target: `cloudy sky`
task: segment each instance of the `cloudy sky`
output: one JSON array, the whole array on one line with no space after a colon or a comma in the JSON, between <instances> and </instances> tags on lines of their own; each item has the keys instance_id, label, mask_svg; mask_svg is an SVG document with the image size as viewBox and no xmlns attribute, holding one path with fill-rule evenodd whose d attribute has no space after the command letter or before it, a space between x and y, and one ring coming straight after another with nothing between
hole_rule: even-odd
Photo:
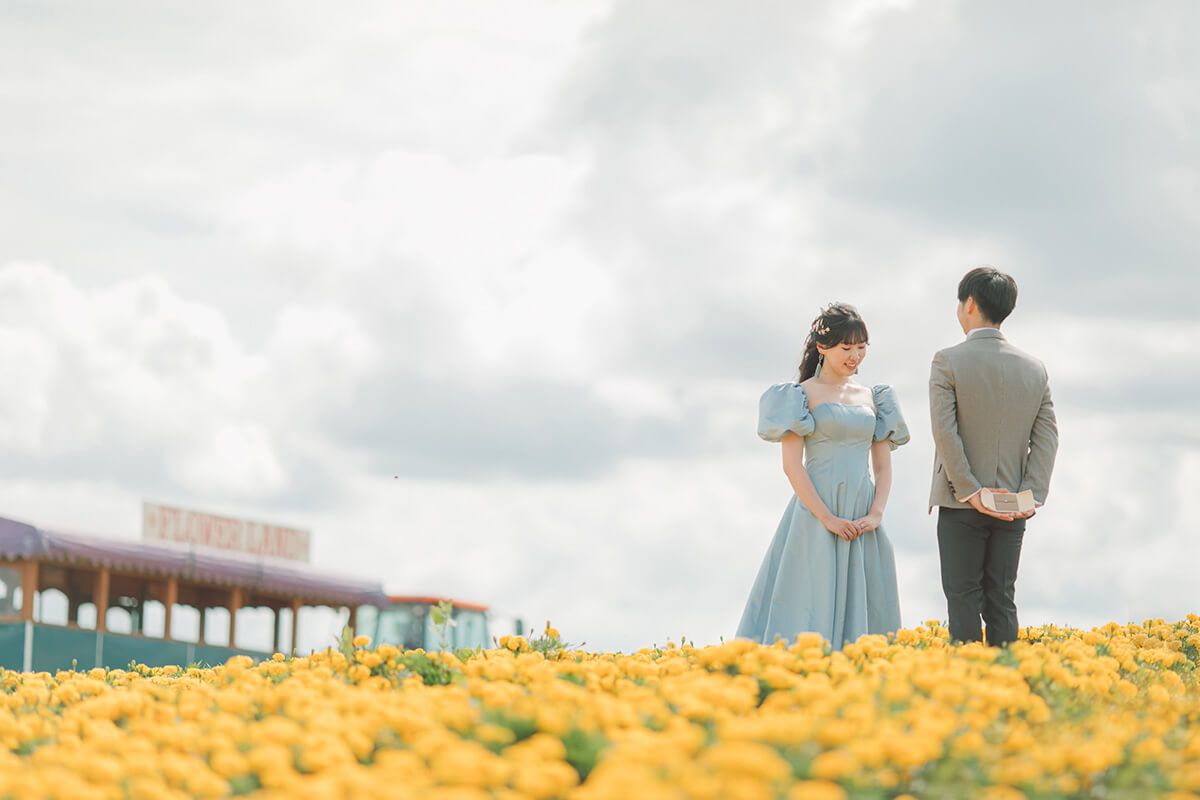
<instances>
[{"instance_id":1,"label":"cloudy sky","mask_svg":"<svg viewBox=\"0 0 1200 800\"><path fill-rule=\"evenodd\" d=\"M962 337L953 317L956 281L970 266L989 262L1014 274L1022 292L1007 335L1048 364L1063 436L1049 504L1029 526L1017 591L1022 624L1089 624L1200 612L1200 544L1192 505L1200 479L1200 237L1200 58L1191 40L1200 12L1193 3L717 2L366 2L335 11L327 4L13 3L0 14L0 457L0 516L118 537L138 537L142 498L312 528L317 566L380 580L393 592L450 594L540 624L549 617L571 641L625 651L683 635L702 643L730 636L789 494L777 448L755 438L758 394L793 375L805 330L823 303L856 303L873 334L863 382L895 384L915 438L894 457L898 478L884 524L897 549L904 624L945 616L927 496L932 458L926 390L930 354Z\"/></svg>"}]
</instances>

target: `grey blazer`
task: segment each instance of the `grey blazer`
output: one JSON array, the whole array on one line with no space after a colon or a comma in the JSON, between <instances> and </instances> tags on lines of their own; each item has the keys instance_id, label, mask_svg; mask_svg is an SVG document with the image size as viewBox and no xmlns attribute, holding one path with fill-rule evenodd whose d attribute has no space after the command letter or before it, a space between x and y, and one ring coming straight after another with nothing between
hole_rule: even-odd
<instances>
[{"instance_id":1,"label":"grey blazer","mask_svg":"<svg viewBox=\"0 0 1200 800\"><path fill-rule=\"evenodd\" d=\"M930 507L968 508L964 500L983 487L1004 488L1015 491L1031 490L1037 503L1045 503L1058 444L1058 433L1046 369L1042 362L1010 344L998 330L981 330L954 346L939 351L933 358L929 387L931 419L936 452Z\"/></svg>"}]
</instances>

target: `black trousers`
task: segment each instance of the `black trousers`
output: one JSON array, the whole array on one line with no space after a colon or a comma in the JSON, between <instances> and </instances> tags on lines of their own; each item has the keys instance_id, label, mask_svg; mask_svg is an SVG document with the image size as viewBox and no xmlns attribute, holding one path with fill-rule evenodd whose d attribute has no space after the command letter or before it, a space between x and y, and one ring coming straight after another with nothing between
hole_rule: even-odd
<instances>
[{"instance_id":1,"label":"black trousers","mask_svg":"<svg viewBox=\"0 0 1200 800\"><path fill-rule=\"evenodd\" d=\"M1002 646L1017 639L1018 629L1015 601L1015 583L1026 520L1003 521L980 513L972 508L964 509L939 507L937 529L943 590L948 602L949 632L952 641L983 641L981 618L986 626L987 645Z\"/></svg>"}]
</instances>

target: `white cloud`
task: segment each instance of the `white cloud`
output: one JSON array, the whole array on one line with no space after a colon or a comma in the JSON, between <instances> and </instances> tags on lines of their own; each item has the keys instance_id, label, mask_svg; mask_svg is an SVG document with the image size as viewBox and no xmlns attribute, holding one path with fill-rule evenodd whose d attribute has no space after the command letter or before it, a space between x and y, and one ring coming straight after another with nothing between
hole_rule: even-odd
<instances>
[{"instance_id":1,"label":"white cloud","mask_svg":"<svg viewBox=\"0 0 1200 800\"><path fill-rule=\"evenodd\" d=\"M321 436L301 424L340 404L374 362L374 346L351 315L336 307L285 307L279 312L270 339L257 351L233 336L219 309L179 298L161 277L147 276L88 290L49 265L15 263L0 268L0 338L14 360L16 381L0 387L0 403L7 411L1 433L10 453L8 473L123 481L129 489L148 493L179 492L199 497L264 499L290 490L298 460L315 455Z\"/></svg>"},{"instance_id":2,"label":"white cloud","mask_svg":"<svg viewBox=\"0 0 1200 800\"><path fill-rule=\"evenodd\" d=\"M578 167L556 156L526 155L466 161L435 153L388 151L368 161L309 165L251 186L229 209L226 224L231 232L248 237L258 248L314 252L336 267L327 274L331 282L360 280L354 273L376 275L390 285L391 313L401 313L416 305L441 309L454 334L450 337L425 336L402 354L391 352L433 376L463 371L511 372L514 363L526 363L531 374L568 371L580 375L599 314L611 314L616 291L610 276L585 250L560 240L561 219L576 190Z\"/></svg>"},{"instance_id":3,"label":"white cloud","mask_svg":"<svg viewBox=\"0 0 1200 800\"><path fill-rule=\"evenodd\" d=\"M248 398L257 408L274 411L290 421L312 421L331 408L343 408L348 394L378 366L382 357L379 346L363 329L359 321L343 308L330 306L314 307L286 306L277 315L262 352L264 371L249 389L258 394L257 398Z\"/></svg>"},{"instance_id":4,"label":"white cloud","mask_svg":"<svg viewBox=\"0 0 1200 800\"><path fill-rule=\"evenodd\" d=\"M549 156L516 156L465 162L432 152L391 150L363 162L312 163L249 187L228 208L228 224L257 241L325 251L342 266L364 268L386 254L436 268L447 290L462 290L535 250L551 231L554 219L572 190L570 164Z\"/></svg>"},{"instance_id":5,"label":"white cloud","mask_svg":"<svg viewBox=\"0 0 1200 800\"><path fill-rule=\"evenodd\" d=\"M278 492L285 487L287 476L270 435L262 425L250 423L235 424L222 423L213 430L201 430L184 449L167 453L167 468L180 484L197 494L253 498Z\"/></svg>"},{"instance_id":6,"label":"white cloud","mask_svg":"<svg viewBox=\"0 0 1200 800\"><path fill-rule=\"evenodd\" d=\"M438 153L392 150L362 162L312 163L255 184L229 205L229 225L268 245L275 242L325 251L342 266L362 268L385 254L442 266L448 287L459 289L496 268L528 254L544 238L572 187L570 166L553 157L531 155L463 162Z\"/></svg>"},{"instance_id":7,"label":"white cloud","mask_svg":"<svg viewBox=\"0 0 1200 800\"><path fill-rule=\"evenodd\" d=\"M260 368L230 336L218 311L179 299L160 278L148 277L89 292L47 265L17 263L0 268L0 294L6 339L23 344L30 381L5 389L10 397L19 394L29 414L10 423L24 430L25 453L54 454L88 446L120 432L137 442L185 431L203 410L228 408L239 394L238 386Z\"/></svg>"},{"instance_id":8,"label":"white cloud","mask_svg":"<svg viewBox=\"0 0 1200 800\"><path fill-rule=\"evenodd\" d=\"M9 329L0 330L0 362L9 365L8 378L0 388L0 441L5 447L28 451L34 450L39 446L43 431L49 423L50 404L46 393L31 391L31 387L46 385L55 369L55 354L48 342L31 331Z\"/></svg>"}]
</instances>

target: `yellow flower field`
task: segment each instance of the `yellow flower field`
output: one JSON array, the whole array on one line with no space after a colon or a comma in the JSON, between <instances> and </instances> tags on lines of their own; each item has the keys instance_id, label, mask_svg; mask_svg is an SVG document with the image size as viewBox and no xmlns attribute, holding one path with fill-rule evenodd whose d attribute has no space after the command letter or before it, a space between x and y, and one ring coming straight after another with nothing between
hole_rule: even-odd
<instances>
[{"instance_id":1,"label":"yellow flower field","mask_svg":"<svg viewBox=\"0 0 1200 800\"><path fill-rule=\"evenodd\" d=\"M23 674L6 670L0 678L0 798L163 800L218 797L485 800L714 798L810 800L844 798L1200 798L1200 616L1181 621L1108 626L1090 631L1028 628L1010 649L948 645L946 629L933 623L892 637L867 637L835 654L815 635L763 647L740 641L705 647L675 646L616 655L557 649L557 635L532 641L506 636L498 648L465 657L356 644L302 658L275 657L256 666L242 656L214 669L174 668Z\"/></svg>"}]
</instances>

